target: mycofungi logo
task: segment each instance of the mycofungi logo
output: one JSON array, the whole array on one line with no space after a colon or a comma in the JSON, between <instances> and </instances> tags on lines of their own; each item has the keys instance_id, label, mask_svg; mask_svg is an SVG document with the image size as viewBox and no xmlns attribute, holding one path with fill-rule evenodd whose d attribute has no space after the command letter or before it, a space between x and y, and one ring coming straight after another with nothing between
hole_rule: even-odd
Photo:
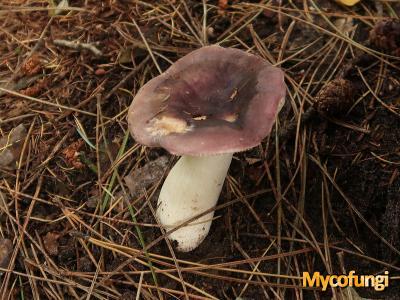
<instances>
[{"instance_id":1,"label":"mycofungi logo","mask_svg":"<svg viewBox=\"0 0 400 300\"><path fill-rule=\"evenodd\" d=\"M389 284L389 274L386 270L383 275L359 275L355 274L355 271L350 271L348 275L322 275L318 272L314 272L311 277L310 272L303 272L302 281L303 287L322 287L322 291L326 291L328 287L373 287L377 291L383 291Z\"/></svg>"}]
</instances>

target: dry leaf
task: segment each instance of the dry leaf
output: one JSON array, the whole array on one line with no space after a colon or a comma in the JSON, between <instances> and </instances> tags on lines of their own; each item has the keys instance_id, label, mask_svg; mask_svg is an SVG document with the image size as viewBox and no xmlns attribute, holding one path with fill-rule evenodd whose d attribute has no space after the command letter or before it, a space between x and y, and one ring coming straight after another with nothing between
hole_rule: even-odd
<instances>
[{"instance_id":1,"label":"dry leaf","mask_svg":"<svg viewBox=\"0 0 400 300\"><path fill-rule=\"evenodd\" d=\"M66 10L69 6L68 0L63 0L59 2L55 10L54 9L54 14L57 15L67 12L67 10Z\"/></svg>"},{"instance_id":2,"label":"dry leaf","mask_svg":"<svg viewBox=\"0 0 400 300\"><path fill-rule=\"evenodd\" d=\"M49 7L53 9L49 9L49 15L52 16L63 14L69 11L68 8L69 8L69 4L68 0L61 0L56 6L56 2L53 0L48 0L49 6Z\"/></svg>"}]
</instances>

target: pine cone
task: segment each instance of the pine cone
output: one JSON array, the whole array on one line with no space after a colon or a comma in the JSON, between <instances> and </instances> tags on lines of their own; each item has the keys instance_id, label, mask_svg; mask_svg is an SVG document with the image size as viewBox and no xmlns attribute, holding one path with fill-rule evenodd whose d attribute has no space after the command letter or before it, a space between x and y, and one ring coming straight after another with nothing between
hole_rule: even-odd
<instances>
[{"instance_id":1,"label":"pine cone","mask_svg":"<svg viewBox=\"0 0 400 300\"><path fill-rule=\"evenodd\" d=\"M378 22L370 32L369 36L371 44L378 48L382 50L387 51L391 54L396 56L400 56L400 21L393 19L389 19L382 21Z\"/></svg>"},{"instance_id":2,"label":"pine cone","mask_svg":"<svg viewBox=\"0 0 400 300\"><path fill-rule=\"evenodd\" d=\"M314 107L317 112L321 114L329 115L333 116L339 113L347 111L353 103L353 86L351 82L342 78L338 78L331 81L324 85L314 99Z\"/></svg>"}]
</instances>

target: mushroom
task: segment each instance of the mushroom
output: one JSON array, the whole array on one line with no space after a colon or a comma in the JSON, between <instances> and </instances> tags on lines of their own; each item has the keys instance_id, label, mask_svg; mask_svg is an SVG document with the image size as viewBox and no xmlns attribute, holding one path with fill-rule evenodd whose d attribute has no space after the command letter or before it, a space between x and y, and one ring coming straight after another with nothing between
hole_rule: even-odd
<instances>
[{"instance_id":1,"label":"mushroom","mask_svg":"<svg viewBox=\"0 0 400 300\"><path fill-rule=\"evenodd\" d=\"M237 49L225 48L218 46L207 46L194 51L175 62L170 68L144 85L138 92L129 108L128 121L130 131L136 141L147 146L164 148L172 154L182 156L170 171L161 189L156 214L159 222L166 229L171 231L167 237L177 243L177 250L184 252L192 251L204 240L209 231L214 213L213 209L216 205L234 153L247 150L258 145L270 132L278 112L284 101L285 93L284 75L280 69L272 66L262 58ZM171 230L189 221L192 221L177 229Z\"/></svg>"}]
</instances>

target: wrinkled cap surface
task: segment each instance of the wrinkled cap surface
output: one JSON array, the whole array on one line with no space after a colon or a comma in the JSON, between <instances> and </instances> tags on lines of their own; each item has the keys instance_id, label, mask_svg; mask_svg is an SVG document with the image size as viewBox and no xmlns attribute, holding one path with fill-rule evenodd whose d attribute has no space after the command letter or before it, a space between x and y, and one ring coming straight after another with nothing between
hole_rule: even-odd
<instances>
[{"instance_id":1,"label":"wrinkled cap surface","mask_svg":"<svg viewBox=\"0 0 400 300\"><path fill-rule=\"evenodd\" d=\"M130 131L137 142L147 146L162 147L171 153L177 155L206 155L227 153L243 151L258 145L270 132L275 120L279 105L285 96L284 74L280 69L272 66L262 58L237 49L208 46L194 51L175 62L171 67L162 74L146 83L138 92L129 108L128 121Z\"/></svg>"}]
</instances>

